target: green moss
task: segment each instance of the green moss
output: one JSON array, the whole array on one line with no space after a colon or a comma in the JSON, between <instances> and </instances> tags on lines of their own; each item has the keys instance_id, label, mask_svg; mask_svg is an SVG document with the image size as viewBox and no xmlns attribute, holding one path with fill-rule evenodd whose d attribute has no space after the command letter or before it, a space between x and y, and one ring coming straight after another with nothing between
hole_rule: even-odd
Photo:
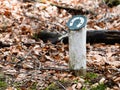
<instances>
[{"instance_id":1,"label":"green moss","mask_svg":"<svg viewBox=\"0 0 120 90\"><path fill-rule=\"evenodd\" d=\"M0 81L0 90L5 90L7 87L7 83L4 81Z\"/></svg>"},{"instance_id":2,"label":"green moss","mask_svg":"<svg viewBox=\"0 0 120 90\"><path fill-rule=\"evenodd\" d=\"M92 72L88 73L86 75L87 80L88 79L93 79L98 77L99 76L95 73Z\"/></svg>"},{"instance_id":3,"label":"green moss","mask_svg":"<svg viewBox=\"0 0 120 90\"><path fill-rule=\"evenodd\" d=\"M31 87L30 86L30 90L37 90L37 83L33 83Z\"/></svg>"},{"instance_id":4,"label":"green moss","mask_svg":"<svg viewBox=\"0 0 120 90\"><path fill-rule=\"evenodd\" d=\"M91 90L105 90L106 89L106 85L104 84L99 84L99 85L90 89Z\"/></svg>"},{"instance_id":5,"label":"green moss","mask_svg":"<svg viewBox=\"0 0 120 90\"><path fill-rule=\"evenodd\" d=\"M7 87L7 83L5 82L5 78L4 74L0 72L0 90L5 90Z\"/></svg>"},{"instance_id":6,"label":"green moss","mask_svg":"<svg viewBox=\"0 0 120 90\"><path fill-rule=\"evenodd\" d=\"M59 87L54 83L53 83L49 85L45 90L59 90Z\"/></svg>"},{"instance_id":7,"label":"green moss","mask_svg":"<svg viewBox=\"0 0 120 90\"><path fill-rule=\"evenodd\" d=\"M77 84L79 81L77 80L72 81Z\"/></svg>"},{"instance_id":8,"label":"green moss","mask_svg":"<svg viewBox=\"0 0 120 90\"><path fill-rule=\"evenodd\" d=\"M88 90L84 87L83 86L81 90Z\"/></svg>"},{"instance_id":9,"label":"green moss","mask_svg":"<svg viewBox=\"0 0 120 90\"><path fill-rule=\"evenodd\" d=\"M87 84L92 84L92 81L98 78L98 74L91 72L86 73L86 76L81 77L85 80L86 85Z\"/></svg>"}]
</instances>

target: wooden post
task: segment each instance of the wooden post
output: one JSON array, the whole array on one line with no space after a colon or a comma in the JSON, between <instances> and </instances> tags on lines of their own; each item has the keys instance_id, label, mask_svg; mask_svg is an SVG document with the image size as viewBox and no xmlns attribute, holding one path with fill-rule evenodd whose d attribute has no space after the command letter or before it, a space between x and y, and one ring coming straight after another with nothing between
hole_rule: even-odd
<instances>
[{"instance_id":1,"label":"wooden post","mask_svg":"<svg viewBox=\"0 0 120 90\"><path fill-rule=\"evenodd\" d=\"M79 75L80 74L85 74L86 72L86 32L85 27L80 30L78 31L70 31L69 36L69 65L70 69L75 71L75 74Z\"/></svg>"},{"instance_id":2,"label":"wooden post","mask_svg":"<svg viewBox=\"0 0 120 90\"><path fill-rule=\"evenodd\" d=\"M74 16L68 21L67 26L68 26L70 30L69 35L69 68L74 71L75 75L84 75L86 72L86 31L85 26L87 21L85 16L79 15L75 15L77 16Z\"/></svg>"}]
</instances>

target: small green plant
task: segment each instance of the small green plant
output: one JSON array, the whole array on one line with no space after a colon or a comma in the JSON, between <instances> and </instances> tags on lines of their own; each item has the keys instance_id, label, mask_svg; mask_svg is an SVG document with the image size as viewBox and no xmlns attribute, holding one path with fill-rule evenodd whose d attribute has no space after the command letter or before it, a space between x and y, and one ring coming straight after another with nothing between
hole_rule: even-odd
<instances>
[{"instance_id":1,"label":"small green plant","mask_svg":"<svg viewBox=\"0 0 120 90\"><path fill-rule=\"evenodd\" d=\"M77 80L72 81L75 83L76 83L80 82Z\"/></svg>"},{"instance_id":2,"label":"small green plant","mask_svg":"<svg viewBox=\"0 0 120 90\"><path fill-rule=\"evenodd\" d=\"M33 83L31 87L30 86L30 90L37 90L37 83Z\"/></svg>"},{"instance_id":3,"label":"small green plant","mask_svg":"<svg viewBox=\"0 0 120 90\"><path fill-rule=\"evenodd\" d=\"M97 78L99 76L95 73L91 72L86 74L86 78L91 79Z\"/></svg>"},{"instance_id":4,"label":"small green plant","mask_svg":"<svg viewBox=\"0 0 120 90\"><path fill-rule=\"evenodd\" d=\"M45 90L59 90L59 88L55 83L51 83Z\"/></svg>"},{"instance_id":5,"label":"small green plant","mask_svg":"<svg viewBox=\"0 0 120 90\"><path fill-rule=\"evenodd\" d=\"M0 90L5 90L7 87L7 83L5 81L5 77L3 73L1 71L0 74Z\"/></svg>"},{"instance_id":6,"label":"small green plant","mask_svg":"<svg viewBox=\"0 0 120 90\"><path fill-rule=\"evenodd\" d=\"M99 85L90 89L91 90L105 90L106 89L106 85L104 84L99 84Z\"/></svg>"},{"instance_id":7,"label":"small green plant","mask_svg":"<svg viewBox=\"0 0 120 90\"><path fill-rule=\"evenodd\" d=\"M4 81L0 81L0 90L5 90L7 87L7 83Z\"/></svg>"},{"instance_id":8,"label":"small green plant","mask_svg":"<svg viewBox=\"0 0 120 90\"><path fill-rule=\"evenodd\" d=\"M83 86L81 90L88 90L84 87Z\"/></svg>"},{"instance_id":9,"label":"small green plant","mask_svg":"<svg viewBox=\"0 0 120 90\"><path fill-rule=\"evenodd\" d=\"M98 77L98 75L96 73L90 72L88 73L87 73L85 77L84 77L86 81L84 82L89 83L92 82L90 81Z\"/></svg>"}]
</instances>

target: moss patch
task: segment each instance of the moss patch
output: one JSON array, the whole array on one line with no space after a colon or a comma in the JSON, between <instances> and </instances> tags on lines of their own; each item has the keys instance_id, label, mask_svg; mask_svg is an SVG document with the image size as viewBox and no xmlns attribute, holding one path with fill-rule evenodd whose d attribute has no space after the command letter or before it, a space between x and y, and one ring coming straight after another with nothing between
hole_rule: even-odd
<instances>
[{"instance_id":1,"label":"moss patch","mask_svg":"<svg viewBox=\"0 0 120 90\"><path fill-rule=\"evenodd\" d=\"M45 90L59 90L59 88L55 83L51 83Z\"/></svg>"},{"instance_id":2,"label":"moss patch","mask_svg":"<svg viewBox=\"0 0 120 90\"><path fill-rule=\"evenodd\" d=\"M90 89L91 90L105 90L106 89L106 85L104 84L99 84L99 85Z\"/></svg>"},{"instance_id":3,"label":"moss patch","mask_svg":"<svg viewBox=\"0 0 120 90\"><path fill-rule=\"evenodd\" d=\"M4 81L0 81L0 90L5 90L7 87L7 83Z\"/></svg>"}]
</instances>

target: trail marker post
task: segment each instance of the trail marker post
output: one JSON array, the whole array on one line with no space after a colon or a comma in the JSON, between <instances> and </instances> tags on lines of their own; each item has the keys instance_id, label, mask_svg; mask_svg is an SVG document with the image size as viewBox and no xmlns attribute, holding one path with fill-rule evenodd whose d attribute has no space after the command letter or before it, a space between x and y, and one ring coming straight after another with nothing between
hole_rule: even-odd
<instances>
[{"instance_id":1,"label":"trail marker post","mask_svg":"<svg viewBox=\"0 0 120 90\"><path fill-rule=\"evenodd\" d=\"M82 75L80 74L84 75L86 72L86 30L85 26L87 22L87 18L84 16L80 15L76 15L74 16L68 21L67 25L69 29L69 68L74 71L75 71L75 75Z\"/></svg>"}]
</instances>

